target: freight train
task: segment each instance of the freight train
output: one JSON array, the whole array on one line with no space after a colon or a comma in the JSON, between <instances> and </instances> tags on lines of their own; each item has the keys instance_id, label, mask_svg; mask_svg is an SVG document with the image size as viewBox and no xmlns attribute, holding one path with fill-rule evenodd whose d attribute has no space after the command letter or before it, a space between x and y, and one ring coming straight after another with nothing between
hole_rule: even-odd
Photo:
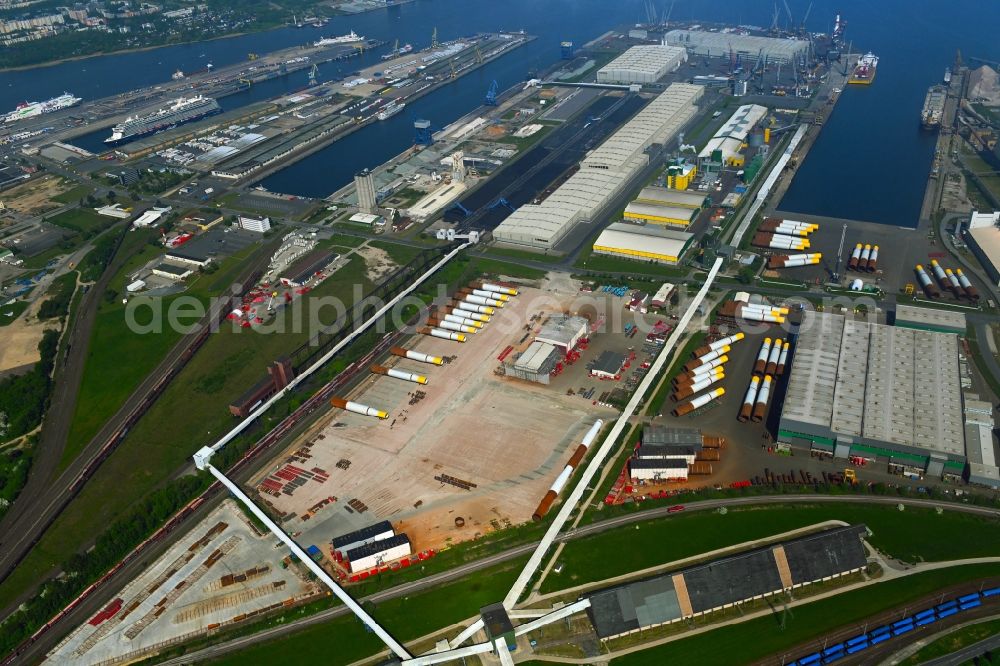
<instances>
[{"instance_id":1,"label":"freight train","mask_svg":"<svg viewBox=\"0 0 1000 666\"><path fill-rule=\"evenodd\" d=\"M899 636L965 611L981 606L983 600L1000 596L1000 587L993 587L979 592L967 594L915 613L901 620L881 626L802 657L787 664L787 666L820 666L833 663L848 656L852 656L892 638Z\"/></svg>"}]
</instances>

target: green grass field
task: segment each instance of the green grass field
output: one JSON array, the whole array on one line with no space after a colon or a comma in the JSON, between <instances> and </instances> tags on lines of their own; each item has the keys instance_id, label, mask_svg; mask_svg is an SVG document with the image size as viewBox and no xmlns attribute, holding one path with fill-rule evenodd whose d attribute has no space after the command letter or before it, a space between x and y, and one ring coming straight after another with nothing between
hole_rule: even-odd
<instances>
[{"instance_id":1,"label":"green grass field","mask_svg":"<svg viewBox=\"0 0 1000 666\"><path fill-rule=\"evenodd\" d=\"M385 251L395 263L401 266L410 262L420 253L421 249L416 247L384 241L373 241L368 242L369 247L374 247Z\"/></svg>"},{"instance_id":2,"label":"green grass field","mask_svg":"<svg viewBox=\"0 0 1000 666\"><path fill-rule=\"evenodd\" d=\"M574 266L578 268L594 271L614 273L632 273L670 277L686 277L690 271L682 267L666 265L648 261L633 260L605 255L594 254L591 249L584 249Z\"/></svg>"},{"instance_id":3,"label":"green grass field","mask_svg":"<svg viewBox=\"0 0 1000 666\"><path fill-rule=\"evenodd\" d=\"M558 263L564 258L560 255L554 254L547 254L511 248L494 247L490 247L480 256L502 258L520 259L543 263Z\"/></svg>"},{"instance_id":4,"label":"green grass field","mask_svg":"<svg viewBox=\"0 0 1000 666\"><path fill-rule=\"evenodd\" d=\"M873 533L870 543L885 552L907 561L933 561L994 555L1000 551L1000 521L948 511L940 515L931 510L908 508L901 513L892 505L841 505L764 506L732 509L725 515L701 512L638 523L630 531L628 549L621 548L621 532L615 531L568 543L559 559L564 566L561 574L550 574L543 584L542 591L549 592L625 574L730 545L766 537L828 520L842 520L852 524L865 523ZM978 534L976 539L967 539L968 534Z\"/></svg>"},{"instance_id":5,"label":"green grass field","mask_svg":"<svg viewBox=\"0 0 1000 666\"><path fill-rule=\"evenodd\" d=\"M28 307L29 303L22 301L15 301L13 304L0 307L0 328L8 325L17 319Z\"/></svg>"},{"instance_id":6,"label":"green grass field","mask_svg":"<svg viewBox=\"0 0 1000 666\"><path fill-rule=\"evenodd\" d=\"M167 353L182 337L180 332L166 326L159 332L140 334L131 332L126 323L126 306L117 297L101 302L96 317L86 364L67 444L60 462L62 469L72 461L141 382L163 359ZM109 292L123 294L131 273L162 253L162 248L147 241L156 236L155 231L145 230L127 234L119 255L129 257L109 283ZM185 295L194 296L206 304L209 297L222 292L241 270L256 246L250 246L237 255L226 259L215 274L194 276L188 279L189 287ZM162 300L164 311L181 296L172 296ZM119 362L123 358L129 359L128 363Z\"/></svg>"},{"instance_id":7,"label":"green grass field","mask_svg":"<svg viewBox=\"0 0 1000 666\"><path fill-rule=\"evenodd\" d=\"M991 620L960 628L947 635L932 642L904 661L900 662L900 666L917 666L930 660L948 655L992 636L1000 633L1000 620Z\"/></svg>"},{"instance_id":8,"label":"green grass field","mask_svg":"<svg viewBox=\"0 0 1000 666\"><path fill-rule=\"evenodd\" d=\"M52 200L65 204L77 202L93 192L92 188L85 185L76 185L65 192L52 197Z\"/></svg>"},{"instance_id":9,"label":"green grass field","mask_svg":"<svg viewBox=\"0 0 1000 666\"><path fill-rule=\"evenodd\" d=\"M100 215L95 211L89 208L76 208L54 216L46 220L52 224L88 235L93 235L117 223L117 219Z\"/></svg>"},{"instance_id":10,"label":"green grass field","mask_svg":"<svg viewBox=\"0 0 1000 666\"><path fill-rule=\"evenodd\" d=\"M779 629L780 614L758 618L661 645L611 660L614 666L658 666L669 663L673 666L729 666L735 663L747 663L788 650L804 642L820 637L826 632L854 624L861 624L866 618L920 599L944 587L998 574L996 565L968 565L912 575L899 580L887 581L794 608L787 618L784 630ZM815 645L788 654L789 660L820 645Z\"/></svg>"},{"instance_id":11,"label":"green grass field","mask_svg":"<svg viewBox=\"0 0 1000 666\"><path fill-rule=\"evenodd\" d=\"M501 600L527 559L522 558L483 571L470 578L413 595L385 602L373 608L366 608L388 632L401 642L412 640L478 614L480 607ZM233 665L253 664L326 663L346 664L377 653L384 648L380 640L368 631L351 615L297 632L279 640L262 644L207 663Z\"/></svg>"},{"instance_id":12,"label":"green grass field","mask_svg":"<svg viewBox=\"0 0 1000 666\"><path fill-rule=\"evenodd\" d=\"M0 605L29 588L46 572L88 542L126 508L173 475L200 446L213 442L236 423L228 411L228 405L248 388L264 377L268 363L309 340L309 320L315 316L325 325L332 323L336 315L332 308L312 309L309 305L327 295L351 303L354 284L362 284L365 291L371 287L364 276L363 260L353 257L350 262L311 293L314 298L301 301L302 327L297 331L293 329L294 309L284 311L287 332L265 333L224 327L210 338L99 470L10 577L0 585Z\"/></svg>"}]
</instances>

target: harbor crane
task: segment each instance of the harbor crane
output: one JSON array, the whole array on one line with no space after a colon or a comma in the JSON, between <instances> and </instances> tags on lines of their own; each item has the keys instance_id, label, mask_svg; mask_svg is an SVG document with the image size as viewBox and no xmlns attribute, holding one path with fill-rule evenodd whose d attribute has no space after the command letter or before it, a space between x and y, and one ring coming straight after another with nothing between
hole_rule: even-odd
<instances>
[{"instance_id":1,"label":"harbor crane","mask_svg":"<svg viewBox=\"0 0 1000 666\"><path fill-rule=\"evenodd\" d=\"M794 23L791 11L789 6L787 0L782 0L786 13L788 17L788 29L791 30L793 29Z\"/></svg>"},{"instance_id":2,"label":"harbor crane","mask_svg":"<svg viewBox=\"0 0 1000 666\"><path fill-rule=\"evenodd\" d=\"M315 62L310 69L308 73L308 86L315 86L318 84L317 77L318 71L318 66Z\"/></svg>"},{"instance_id":3,"label":"harbor crane","mask_svg":"<svg viewBox=\"0 0 1000 666\"><path fill-rule=\"evenodd\" d=\"M497 100L498 90L498 82L494 79L491 84L486 94L485 99L485 105L492 106L497 106L498 102Z\"/></svg>"},{"instance_id":4,"label":"harbor crane","mask_svg":"<svg viewBox=\"0 0 1000 666\"><path fill-rule=\"evenodd\" d=\"M844 247L847 228L847 224L845 223L842 229L842 233L838 250L837 261L832 276L833 281L839 281L840 277L840 267L842 264Z\"/></svg>"},{"instance_id":5,"label":"harbor crane","mask_svg":"<svg viewBox=\"0 0 1000 666\"><path fill-rule=\"evenodd\" d=\"M431 48L436 50L439 46L437 29L435 26L432 33Z\"/></svg>"}]
</instances>

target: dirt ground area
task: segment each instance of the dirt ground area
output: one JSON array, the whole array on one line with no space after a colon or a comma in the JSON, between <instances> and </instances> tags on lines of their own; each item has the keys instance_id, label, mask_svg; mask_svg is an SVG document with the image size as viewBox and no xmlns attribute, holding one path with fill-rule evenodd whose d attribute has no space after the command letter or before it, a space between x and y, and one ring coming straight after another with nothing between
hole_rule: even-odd
<instances>
[{"instance_id":1,"label":"dirt ground area","mask_svg":"<svg viewBox=\"0 0 1000 666\"><path fill-rule=\"evenodd\" d=\"M445 357L449 362L438 367L392 356L385 364L428 377L426 387L377 374L369 377L346 398L390 413L386 421L337 410L330 413L330 421L310 440L306 458L300 454L294 465L309 472L305 483L290 487L292 495L281 492L261 495L279 511L287 513L286 529L301 531L305 543L327 544L334 537L388 518L398 532L408 533L415 551L439 548L527 520L593 421L615 415L612 410L564 394L545 386L495 375L496 357L522 333L524 324L542 302L553 302L553 295L527 288L504 308L501 314L464 344L426 336L414 336L408 346L420 352ZM287 453L253 482L257 484L285 467ZM301 441L290 450L301 450Z\"/></svg>"},{"instance_id":2,"label":"dirt ground area","mask_svg":"<svg viewBox=\"0 0 1000 666\"><path fill-rule=\"evenodd\" d=\"M69 190L72 186L59 177L52 175L47 175L30 180L5 192L2 198L3 203L6 208L28 215L37 215L60 207L64 204L51 201L51 198Z\"/></svg>"},{"instance_id":3,"label":"dirt ground area","mask_svg":"<svg viewBox=\"0 0 1000 666\"><path fill-rule=\"evenodd\" d=\"M398 264L394 262L388 253L384 250L379 248L366 245L356 249L355 252L362 257L366 265L366 278L375 283L379 282L383 277L388 275L398 268Z\"/></svg>"},{"instance_id":4,"label":"dirt ground area","mask_svg":"<svg viewBox=\"0 0 1000 666\"><path fill-rule=\"evenodd\" d=\"M0 347L0 372L17 368L34 363L40 360L38 345L45 331L59 328L58 320L51 320L44 322L37 320L37 312L43 299L38 299L19 317L3 329L3 343Z\"/></svg>"},{"instance_id":5,"label":"dirt ground area","mask_svg":"<svg viewBox=\"0 0 1000 666\"><path fill-rule=\"evenodd\" d=\"M118 658L125 664L182 637L187 639L217 627L235 624L258 615L321 594L321 585L307 581L296 565L283 566L282 561L288 553L286 548L276 548L276 539L268 534L259 534L232 500L226 500L183 540L177 543L140 576L125 587L107 607L79 627L48 655L47 663L95 664Z\"/></svg>"}]
</instances>

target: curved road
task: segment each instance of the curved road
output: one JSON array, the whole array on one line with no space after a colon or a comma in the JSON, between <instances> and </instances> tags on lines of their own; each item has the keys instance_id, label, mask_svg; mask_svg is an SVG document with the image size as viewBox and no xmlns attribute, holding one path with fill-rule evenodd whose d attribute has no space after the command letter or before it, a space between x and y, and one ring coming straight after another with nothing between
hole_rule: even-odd
<instances>
[{"instance_id":1,"label":"curved road","mask_svg":"<svg viewBox=\"0 0 1000 666\"><path fill-rule=\"evenodd\" d=\"M908 499L881 496L781 495L782 496L747 497L700 501L685 505L685 513L696 511L710 511L723 507L769 504L820 503L872 504L894 505L900 503L910 506L951 510L1000 519L1000 509L932 500ZM345 606L337 606L304 618L250 635L240 637L163 662L171 666L179 666L198 663L243 649L258 643L280 638L304 628L320 624L349 613ZM406 583L362 598L361 602L371 601L376 604L457 580L481 570L531 553L537 547L537 542L517 546L505 551L419 580ZM556 539L557 543L575 540L645 520L683 514L670 514L670 506L664 506L616 517L567 531Z\"/></svg>"}]
</instances>

